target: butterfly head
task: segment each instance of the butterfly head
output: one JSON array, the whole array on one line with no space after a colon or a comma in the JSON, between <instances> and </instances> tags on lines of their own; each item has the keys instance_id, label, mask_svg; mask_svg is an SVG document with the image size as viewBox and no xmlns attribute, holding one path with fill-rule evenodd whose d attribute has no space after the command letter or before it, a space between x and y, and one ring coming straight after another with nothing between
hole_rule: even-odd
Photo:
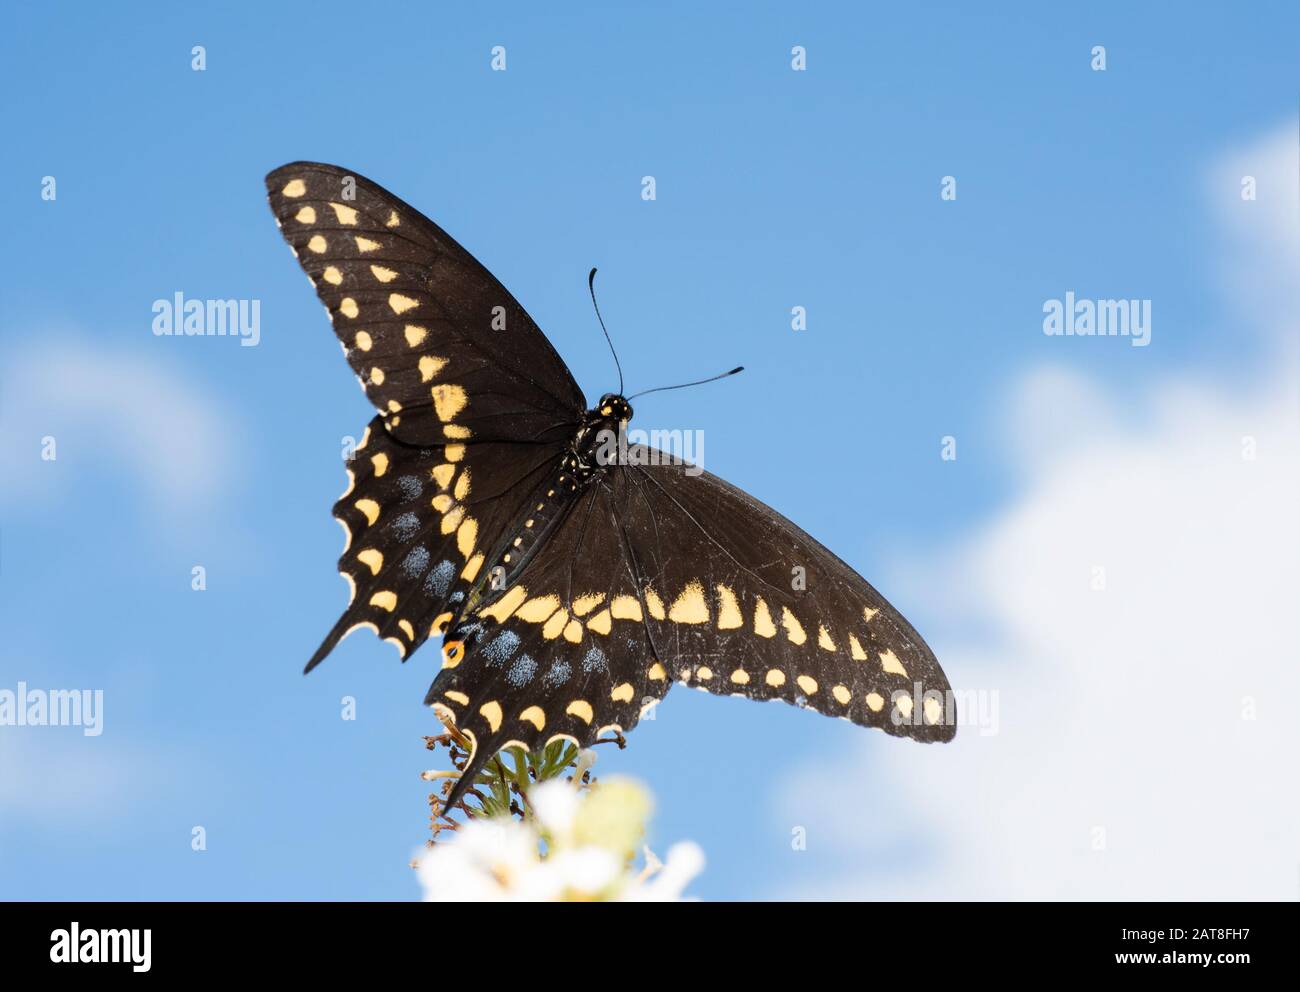
<instances>
[{"instance_id":1,"label":"butterfly head","mask_svg":"<svg viewBox=\"0 0 1300 992\"><path fill-rule=\"evenodd\" d=\"M625 423L633 417L633 410L627 399L618 394L606 393L591 413L595 419Z\"/></svg>"}]
</instances>

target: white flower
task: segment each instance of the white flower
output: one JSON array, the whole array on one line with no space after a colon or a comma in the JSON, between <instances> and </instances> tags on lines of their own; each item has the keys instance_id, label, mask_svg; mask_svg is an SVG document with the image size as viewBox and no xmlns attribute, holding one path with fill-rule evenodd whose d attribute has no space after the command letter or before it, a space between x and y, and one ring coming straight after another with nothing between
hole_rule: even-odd
<instances>
[{"instance_id":1,"label":"white flower","mask_svg":"<svg viewBox=\"0 0 1300 992\"><path fill-rule=\"evenodd\" d=\"M461 826L452 837L418 856L418 874L427 901L578 901L601 900L668 901L681 899L686 885L703 869L704 857L698 845L683 842L670 849L664 864L645 848L645 868L638 874L632 864L635 846L642 834L653 802L646 788L629 779L614 778L586 790L556 779L533 786L526 797L533 817L522 823L507 819L472 819Z\"/></svg>"}]
</instances>

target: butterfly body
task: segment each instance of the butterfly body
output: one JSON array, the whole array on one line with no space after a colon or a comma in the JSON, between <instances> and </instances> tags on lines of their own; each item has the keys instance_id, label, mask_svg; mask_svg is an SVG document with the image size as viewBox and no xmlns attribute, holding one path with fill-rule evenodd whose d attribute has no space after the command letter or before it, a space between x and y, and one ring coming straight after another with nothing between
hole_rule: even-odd
<instances>
[{"instance_id":1,"label":"butterfly body","mask_svg":"<svg viewBox=\"0 0 1300 992\"><path fill-rule=\"evenodd\" d=\"M425 701L473 743L473 753L447 804L456 802L481 766L504 746L535 748L561 737L585 746L603 735L625 733L678 682L721 695L780 700L918 741L950 741L957 717L947 679L920 635L874 588L819 542L740 489L654 449L625 443L632 407L620 393L608 393L590 409L557 353L520 305L469 253L423 215L371 181L334 166L300 161L267 176L269 202L283 233L325 304L349 362L378 413L348 463L349 487L333 508L348 538L338 567L353 588L350 604L306 666L312 669L351 629L369 627L408 657L430 637L442 638L442 666Z\"/></svg>"}]
</instances>

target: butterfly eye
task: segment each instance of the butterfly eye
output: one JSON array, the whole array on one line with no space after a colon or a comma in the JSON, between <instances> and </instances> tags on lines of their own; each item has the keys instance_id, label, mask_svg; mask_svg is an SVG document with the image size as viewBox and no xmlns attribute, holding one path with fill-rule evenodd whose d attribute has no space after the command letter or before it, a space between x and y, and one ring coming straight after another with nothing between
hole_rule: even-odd
<instances>
[{"instance_id":1,"label":"butterfly eye","mask_svg":"<svg viewBox=\"0 0 1300 992\"><path fill-rule=\"evenodd\" d=\"M442 651L445 667L453 667L461 661L465 653L464 642L456 640L447 642L443 646Z\"/></svg>"}]
</instances>

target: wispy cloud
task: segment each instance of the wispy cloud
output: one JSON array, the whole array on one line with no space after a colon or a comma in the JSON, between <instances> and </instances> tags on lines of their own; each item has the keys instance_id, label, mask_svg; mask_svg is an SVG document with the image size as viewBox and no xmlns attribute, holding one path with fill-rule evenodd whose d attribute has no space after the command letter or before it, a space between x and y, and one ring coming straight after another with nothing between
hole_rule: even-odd
<instances>
[{"instance_id":1,"label":"wispy cloud","mask_svg":"<svg viewBox=\"0 0 1300 992\"><path fill-rule=\"evenodd\" d=\"M0 370L0 472L7 482L0 496L12 512L43 503L85 477L87 470L119 472L161 511L183 513L212 503L227 483L235 463L233 439L237 429L231 412L174 364L140 352L89 340L66 339L13 352ZM42 438L53 437L58 458L55 462L42 462Z\"/></svg>"},{"instance_id":2,"label":"wispy cloud","mask_svg":"<svg viewBox=\"0 0 1300 992\"><path fill-rule=\"evenodd\" d=\"M1224 261L1242 322L1263 329L1272 360L1247 389L1189 373L1122 395L1063 369L1037 369L1026 375L1010 400L1007 437L1027 471L1020 493L924 577L994 636L991 644L933 638L955 684L1000 691L1000 734L987 738L968 730L947 747L905 747L874 738L847 766L818 768L782 785L781 797L809 810L809 847L822 838L843 868L832 878L804 879L787 894L818 897L941 898L1295 899L1300 892L1300 796L1292 785L1300 732L1293 708L1300 691L1295 603L1300 602L1300 458L1296 395L1294 276L1300 265L1294 126L1225 158L1211 172L1231 249ZM913 835L927 840L933 857L883 870L900 838L873 830L873 811L883 805L914 812ZM1241 175L1257 176L1260 200L1243 203L1237 191ZM846 780L863 801L844 806Z\"/></svg>"}]
</instances>

